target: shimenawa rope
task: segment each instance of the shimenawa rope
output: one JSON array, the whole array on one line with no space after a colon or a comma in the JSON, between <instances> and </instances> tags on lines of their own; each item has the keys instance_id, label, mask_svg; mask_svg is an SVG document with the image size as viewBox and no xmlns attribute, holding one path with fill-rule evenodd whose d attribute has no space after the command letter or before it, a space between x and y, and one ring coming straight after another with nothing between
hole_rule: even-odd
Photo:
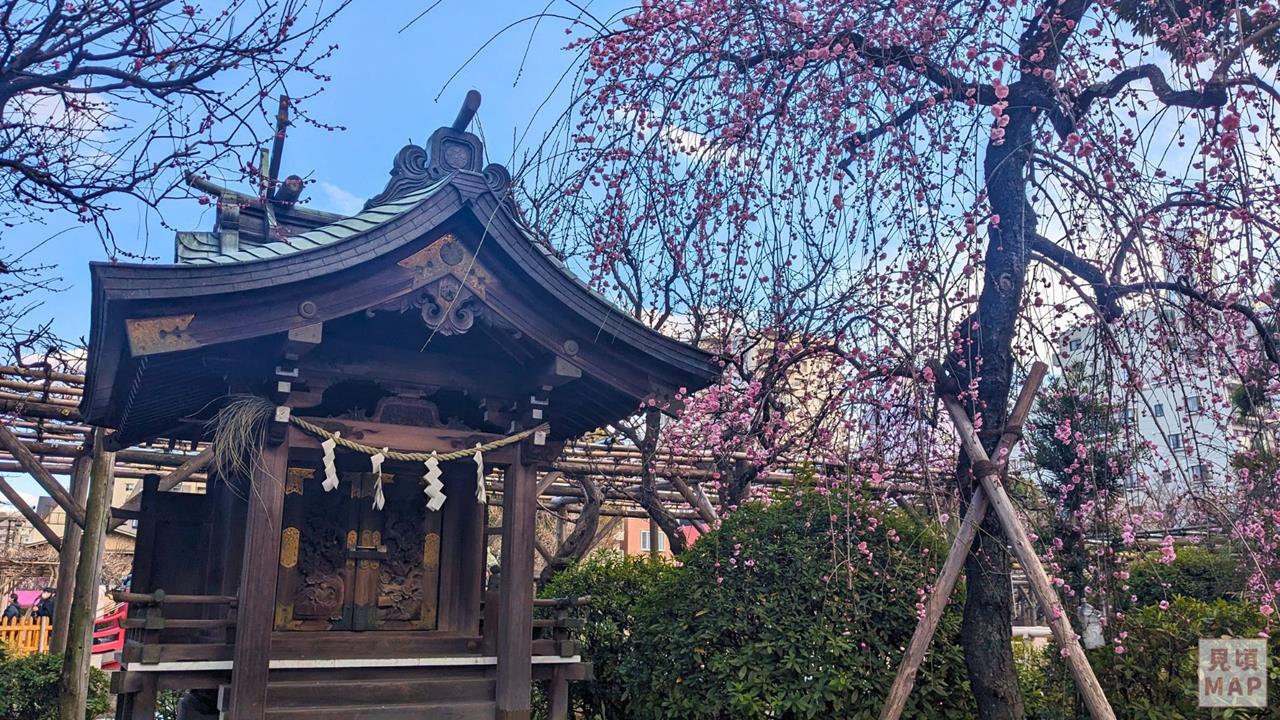
<instances>
[{"instance_id":1,"label":"shimenawa rope","mask_svg":"<svg viewBox=\"0 0 1280 720\"><path fill-rule=\"evenodd\" d=\"M334 441L336 445L372 456L380 453L389 460L423 462L434 456L432 452L404 452L370 446L344 438L339 434L325 429L297 416L290 416L290 422L310 434ZM549 430L549 424L544 423L530 429L469 448L445 453L435 453L436 460L443 462L473 457L476 452L486 452L519 442L539 432Z\"/></svg>"}]
</instances>

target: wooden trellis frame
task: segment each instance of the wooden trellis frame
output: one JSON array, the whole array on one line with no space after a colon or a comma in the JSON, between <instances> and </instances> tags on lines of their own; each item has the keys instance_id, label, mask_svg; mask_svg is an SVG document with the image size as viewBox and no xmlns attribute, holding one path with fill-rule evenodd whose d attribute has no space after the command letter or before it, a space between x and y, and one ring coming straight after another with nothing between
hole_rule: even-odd
<instances>
[{"instance_id":1,"label":"wooden trellis frame","mask_svg":"<svg viewBox=\"0 0 1280 720\"><path fill-rule=\"evenodd\" d=\"M41 477L72 476L78 458L85 457L92 428L82 424L76 406L83 391L83 376L75 373L0 365L0 417L0 440L7 434L14 438L10 446L20 445L19 453L36 463ZM631 493L643 471L641 450L625 446L603 447L585 444L568 445L539 483L539 496L574 510L574 499L584 496L571 478L582 475L599 483L607 494L602 516L649 517ZM711 455L659 453L651 462L660 479L658 494L679 519L711 524L717 520L718 496L702 482L716 476ZM159 490L167 491L186 481L201 482L211 454L205 444L160 441L144 447L122 448L115 453L115 478L139 479L151 474L161 475ZM924 478L904 470L882 484L883 491L912 496L933 493ZM760 473L754 485L765 487L784 485L795 478L786 471ZM0 471L29 472L6 446L0 446ZM137 490L118 510L136 510L141 490ZM488 489L501 494L502 482L494 478ZM76 516L83 518L83 512L70 497ZM117 516L109 526L114 529L125 521ZM57 539L51 530L45 539ZM67 494L59 486L53 493Z\"/></svg>"}]
</instances>

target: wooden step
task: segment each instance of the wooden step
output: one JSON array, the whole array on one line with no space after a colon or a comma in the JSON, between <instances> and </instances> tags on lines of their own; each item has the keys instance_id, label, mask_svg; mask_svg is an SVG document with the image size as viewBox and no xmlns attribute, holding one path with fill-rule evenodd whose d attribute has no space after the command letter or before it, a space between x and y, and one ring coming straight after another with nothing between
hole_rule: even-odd
<instances>
[{"instance_id":1,"label":"wooden step","mask_svg":"<svg viewBox=\"0 0 1280 720\"><path fill-rule=\"evenodd\" d=\"M339 707L317 705L275 709L269 707L264 717L271 720L484 720L492 720L495 715L495 702L465 702L461 703L424 703L369 705L350 705Z\"/></svg>"},{"instance_id":2,"label":"wooden step","mask_svg":"<svg viewBox=\"0 0 1280 720\"><path fill-rule=\"evenodd\" d=\"M481 702L494 700L495 694L495 682L493 678L474 674L470 677L404 676L394 678L325 680L303 679L268 682L267 707L274 708L310 707L321 705L336 707L375 704L446 704L452 702Z\"/></svg>"}]
</instances>

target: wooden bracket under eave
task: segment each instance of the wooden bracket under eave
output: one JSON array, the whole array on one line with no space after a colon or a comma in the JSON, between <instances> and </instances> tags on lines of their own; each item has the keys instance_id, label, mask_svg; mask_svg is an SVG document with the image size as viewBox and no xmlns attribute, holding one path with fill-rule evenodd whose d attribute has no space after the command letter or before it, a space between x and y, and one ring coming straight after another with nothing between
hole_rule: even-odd
<instances>
[{"instance_id":1,"label":"wooden bracket under eave","mask_svg":"<svg viewBox=\"0 0 1280 720\"><path fill-rule=\"evenodd\" d=\"M197 348L204 345L189 334L189 327L195 317L194 313L150 318L133 318L124 320L132 356L137 357Z\"/></svg>"},{"instance_id":2,"label":"wooden bracket under eave","mask_svg":"<svg viewBox=\"0 0 1280 720\"><path fill-rule=\"evenodd\" d=\"M287 338L283 350L286 361L291 361L294 366L293 376L297 377L296 366L296 361L304 355L320 345L323 340L323 323L319 322L291 329L287 333Z\"/></svg>"},{"instance_id":3,"label":"wooden bracket under eave","mask_svg":"<svg viewBox=\"0 0 1280 720\"><path fill-rule=\"evenodd\" d=\"M544 372L541 379L543 385L558 386L581 378L583 374L582 369L566 358L556 355Z\"/></svg>"}]
</instances>

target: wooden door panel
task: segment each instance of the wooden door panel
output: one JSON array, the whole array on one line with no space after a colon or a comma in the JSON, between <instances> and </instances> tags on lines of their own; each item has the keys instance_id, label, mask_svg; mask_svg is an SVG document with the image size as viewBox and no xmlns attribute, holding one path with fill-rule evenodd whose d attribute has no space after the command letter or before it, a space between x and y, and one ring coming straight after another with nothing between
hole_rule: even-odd
<instances>
[{"instance_id":1,"label":"wooden door panel","mask_svg":"<svg viewBox=\"0 0 1280 720\"><path fill-rule=\"evenodd\" d=\"M351 502L345 493L324 491L312 468L290 468L287 478L275 628L279 630L313 630L344 629L349 627L348 595L354 569L348 553Z\"/></svg>"},{"instance_id":2,"label":"wooden door panel","mask_svg":"<svg viewBox=\"0 0 1280 720\"><path fill-rule=\"evenodd\" d=\"M381 558L385 553L385 547L382 542L382 528L383 512L373 508L373 500L376 489L375 476L367 473L353 478L352 492L356 521L354 528L357 535L357 542L351 553L355 560L355 572L350 601L352 605L352 629L359 631L373 629L376 624L376 614ZM394 485L393 477L384 476L384 494Z\"/></svg>"},{"instance_id":3,"label":"wooden door panel","mask_svg":"<svg viewBox=\"0 0 1280 720\"><path fill-rule=\"evenodd\" d=\"M332 630L430 630L438 628L438 614L442 536L441 512L427 512L421 478L408 472L383 474L384 508L373 508L377 477L369 473L341 473L341 487L325 493L314 468L291 468L287 479L275 628L279 630L309 631Z\"/></svg>"},{"instance_id":4,"label":"wooden door panel","mask_svg":"<svg viewBox=\"0 0 1280 720\"><path fill-rule=\"evenodd\" d=\"M401 475L393 485L385 487L387 502L382 514L382 542L387 550L379 568L377 608L374 625L378 629L435 629L437 625L437 609L440 556L440 512L427 512L425 498L416 477Z\"/></svg>"}]
</instances>

